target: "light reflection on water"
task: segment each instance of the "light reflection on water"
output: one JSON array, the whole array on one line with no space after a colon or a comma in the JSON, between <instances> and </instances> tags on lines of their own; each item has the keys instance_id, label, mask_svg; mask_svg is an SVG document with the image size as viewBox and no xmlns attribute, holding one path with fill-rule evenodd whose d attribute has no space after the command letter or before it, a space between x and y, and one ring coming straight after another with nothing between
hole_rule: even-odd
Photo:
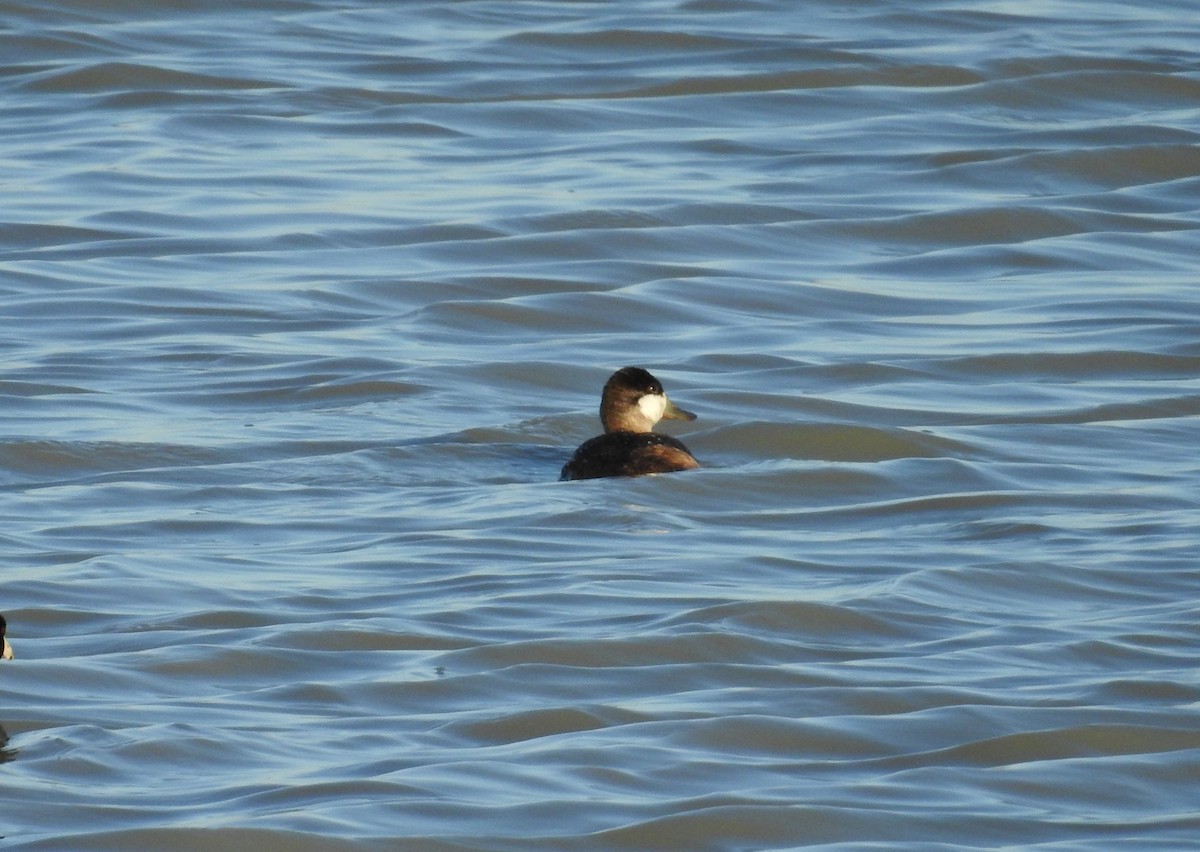
<instances>
[{"instance_id":1,"label":"light reflection on water","mask_svg":"<svg viewBox=\"0 0 1200 852\"><path fill-rule=\"evenodd\" d=\"M310 1L215 10L177 6L133 19L120 6L14 10L3 42L8 203L0 233L4 426L0 439L4 611L18 658L0 669L5 838L18 849L264 846L291 849L789 848L805 845L1181 847L1194 835L1196 571L1194 436L1200 408L1196 260L1195 27L1163 7L966 6L921 12L886 3L858 10L709 4L554 7L507 3L346 8ZM630 362L651 368L698 422L669 425L706 465L699 472L634 480L556 483L569 449L596 432L598 390L610 370Z\"/></svg>"}]
</instances>

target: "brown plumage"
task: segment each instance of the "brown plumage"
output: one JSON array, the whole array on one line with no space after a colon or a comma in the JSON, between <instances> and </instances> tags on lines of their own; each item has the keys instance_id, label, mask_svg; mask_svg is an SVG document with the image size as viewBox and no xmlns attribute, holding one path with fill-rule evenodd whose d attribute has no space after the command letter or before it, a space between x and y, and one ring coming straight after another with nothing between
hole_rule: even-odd
<instances>
[{"instance_id":1,"label":"brown plumage","mask_svg":"<svg viewBox=\"0 0 1200 852\"><path fill-rule=\"evenodd\" d=\"M561 480L572 480L618 476L633 476L693 469L700 466L685 445L677 439L651 432L653 427L661 418L693 420L696 415L675 406L666 396L659 381L645 369L626 366L612 375L604 386L599 414L606 433L583 443L562 469Z\"/></svg>"}]
</instances>

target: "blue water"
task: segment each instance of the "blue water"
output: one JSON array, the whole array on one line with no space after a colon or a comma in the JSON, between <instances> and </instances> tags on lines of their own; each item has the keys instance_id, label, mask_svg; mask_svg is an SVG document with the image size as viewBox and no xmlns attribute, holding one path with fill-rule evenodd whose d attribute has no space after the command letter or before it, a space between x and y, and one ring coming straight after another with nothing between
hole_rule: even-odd
<instances>
[{"instance_id":1,"label":"blue water","mask_svg":"<svg viewBox=\"0 0 1200 852\"><path fill-rule=\"evenodd\" d=\"M0 845L14 849L498 850L615 849L1186 849L1200 836L1199 568L1200 420L1200 22L1189 3L871 3L694 2L333 4L320 0L143 6L107 2L0 4L0 599L17 659L0 664ZM556 482L571 449L597 432L599 388L624 364L646 366L698 421L663 426L693 449L702 470L647 478Z\"/></svg>"}]
</instances>

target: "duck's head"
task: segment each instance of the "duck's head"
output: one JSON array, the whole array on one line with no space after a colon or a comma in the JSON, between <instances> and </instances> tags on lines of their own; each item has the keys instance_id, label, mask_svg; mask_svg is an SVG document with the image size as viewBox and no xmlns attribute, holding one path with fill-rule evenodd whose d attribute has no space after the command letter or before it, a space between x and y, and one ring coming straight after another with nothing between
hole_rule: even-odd
<instances>
[{"instance_id":1,"label":"duck's head","mask_svg":"<svg viewBox=\"0 0 1200 852\"><path fill-rule=\"evenodd\" d=\"M6 621L2 615L0 615L0 643L2 643L2 653L0 656L3 660L10 660L14 657L11 647L8 642L6 636Z\"/></svg>"},{"instance_id":2,"label":"duck's head","mask_svg":"<svg viewBox=\"0 0 1200 852\"><path fill-rule=\"evenodd\" d=\"M605 384L602 395L600 415L606 433L619 431L649 432L660 419L695 420L696 415L674 405L666 395L660 382L646 370L638 367L625 367L614 373Z\"/></svg>"}]
</instances>

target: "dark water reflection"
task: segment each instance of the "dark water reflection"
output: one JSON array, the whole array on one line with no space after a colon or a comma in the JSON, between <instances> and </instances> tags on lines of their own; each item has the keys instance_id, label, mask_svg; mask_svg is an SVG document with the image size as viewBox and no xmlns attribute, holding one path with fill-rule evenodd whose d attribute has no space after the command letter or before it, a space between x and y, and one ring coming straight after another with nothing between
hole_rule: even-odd
<instances>
[{"instance_id":1,"label":"dark water reflection","mask_svg":"<svg viewBox=\"0 0 1200 852\"><path fill-rule=\"evenodd\" d=\"M0 34L5 212L0 223L0 554L4 611L18 659L0 665L2 835L16 849L533 849L1186 848L1196 835L1197 465L1189 459L1200 411L1200 305L1195 297L1198 27L1177 3L942 6L740 3L333 5L317 0L240 5L8 4ZM700 420L671 427L706 465L695 473L631 480L556 483L568 451L595 431L599 385L625 363L648 366Z\"/></svg>"}]
</instances>

